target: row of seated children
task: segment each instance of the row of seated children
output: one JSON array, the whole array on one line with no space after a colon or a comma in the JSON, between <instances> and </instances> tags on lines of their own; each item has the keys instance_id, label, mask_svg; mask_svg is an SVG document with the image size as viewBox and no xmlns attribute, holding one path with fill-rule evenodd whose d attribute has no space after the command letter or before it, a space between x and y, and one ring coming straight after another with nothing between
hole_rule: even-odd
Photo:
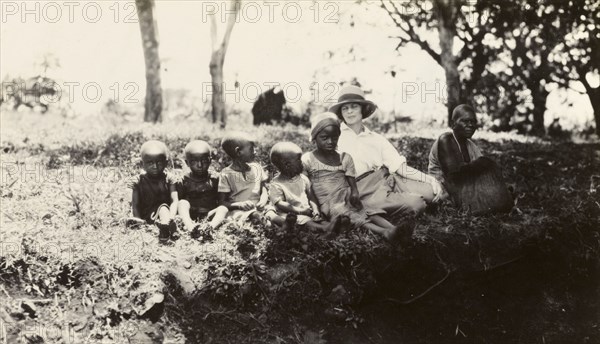
<instances>
[{"instance_id":1,"label":"row of seated children","mask_svg":"<svg viewBox=\"0 0 600 344\"><path fill-rule=\"evenodd\" d=\"M232 163L221 171L218 178L210 176L211 148L205 141L192 141L185 148L185 161L190 170L179 183L170 181L164 172L167 165L167 146L160 141L148 141L142 145L141 154L144 173L138 176L132 184L132 194L133 222L146 222L155 223L159 229L159 237L163 239L178 235L174 217L178 213L193 238L199 235L200 227L194 220L209 218L208 231L216 229L228 216L238 222L249 221L255 223L268 220L286 230L298 224L333 235L348 227L365 228L391 241L410 238L411 230L395 226L381 216L386 213L380 209L369 209L362 206L356 185L354 164L350 155L336 151L341 126L335 115L326 113L316 117L311 129L311 139L317 148L304 154L296 144L289 142L279 142L271 148L270 160L280 173L266 186L268 175L255 160L254 142L247 133L227 133L220 146L231 159Z\"/></svg>"}]
</instances>

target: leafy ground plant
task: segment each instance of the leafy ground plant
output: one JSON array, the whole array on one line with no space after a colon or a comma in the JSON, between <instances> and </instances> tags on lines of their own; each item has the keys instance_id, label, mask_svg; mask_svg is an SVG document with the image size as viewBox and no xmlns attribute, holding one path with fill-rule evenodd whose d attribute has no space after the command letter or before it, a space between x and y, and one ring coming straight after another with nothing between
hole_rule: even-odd
<instances>
[{"instance_id":1,"label":"leafy ground plant","mask_svg":"<svg viewBox=\"0 0 600 344\"><path fill-rule=\"evenodd\" d=\"M165 245L158 244L156 227L146 225L127 230L123 220L129 213L128 178L139 172L137 153L142 141L152 138L166 141L174 158L169 170L175 172L182 168L182 149L191 138L202 138L216 147L224 132L205 127L128 125L87 129L75 141L64 128L81 129L77 124L47 122L20 132L2 129L2 229L0 263L2 340L9 342L87 343L177 343L192 342L349 343L382 342L592 343L600 342L599 306L600 294L600 206L598 195L599 144L586 144L509 141L480 141L481 146L499 162L516 199L511 214L474 217L443 204L417 219L412 245L393 248L373 234L356 229L330 238L301 227L286 233L267 224L256 226L227 223L208 237L195 241L182 228L179 239ZM305 130L262 127L251 130L258 139L258 160L270 170L267 153L274 142L291 139L307 150L310 146ZM393 136L392 141L413 166L424 170L431 139ZM229 161L217 149L213 167L218 170Z\"/></svg>"}]
</instances>

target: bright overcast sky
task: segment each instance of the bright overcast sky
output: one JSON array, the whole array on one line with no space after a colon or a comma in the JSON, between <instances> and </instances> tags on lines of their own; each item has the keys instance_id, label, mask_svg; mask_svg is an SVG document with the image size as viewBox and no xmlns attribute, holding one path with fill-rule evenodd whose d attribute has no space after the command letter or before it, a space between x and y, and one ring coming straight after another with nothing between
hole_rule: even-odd
<instances>
[{"instance_id":1,"label":"bright overcast sky","mask_svg":"<svg viewBox=\"0 0 600 344\"><path fill-rule=\"evenodd\" d=\"M396 32L387 14L376 6L358 6L352 1L293 2L287 5L282 2L244 1L239 21L234 28L225 64L226 87L231 90L236 80L240 86L239 109L248 110L258 87L265 92L271 83L280 83L288 92L288 97L293 97L299 90L297 107L312 98L321 103L326 96L334 96L332 84L355 77L372 93L369 97L378 103L384 111L424 119L438 117L446 111L442 102L444 83L443 70L425 53L412 45L402 49L400 54L394 50L396 42L390 37ZM1 1L0 77L32 76L40 72L39 62L45 54L53 53L62 67L50 69L47 74L62 83L76 82L73 106L84 113L97 112L103 103L117 92L121 99L138 89L133 98L142 101L145 88L143 54L134 3L125 1L62 2ZM211 81L208 69L210 44L208 13L216 10L220 29L227 18L219 1L160 1L155 2L159 32L163 87L167 89L187 89L199 97L207 94L205 85ZM569 108L556 93L549 100L548 120L566 112L579 114L581 120L592 119L592 113L587 96L573 97L573 108ZM81 95L83 85L94 82L99 85L103 97L96 103L85 102ZM416 95L408 97L403 92L416 86ZM309 90L313 82L317 82L317 94ZM392 68L398 73L395 79L389 75ZM136 87L125 87L132 82ZM335 54L329 59L329 50Z\"/></svg>"}]
</instances>

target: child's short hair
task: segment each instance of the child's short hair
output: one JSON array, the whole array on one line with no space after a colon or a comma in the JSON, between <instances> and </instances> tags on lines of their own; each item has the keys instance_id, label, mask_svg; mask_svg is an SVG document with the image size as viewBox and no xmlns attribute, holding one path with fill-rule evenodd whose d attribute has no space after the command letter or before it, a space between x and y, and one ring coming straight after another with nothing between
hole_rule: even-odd
<instances>
[{"instance_id":1,"label":"child's short hair","mask_svg":"<svg viewBox=\"0 0 600 344\"><path fill-rule=\"evenodd\" d=\"M188 154L208 154L210 155L212 150L210 146L206 141L200 140L193 140L186 145L184 149L184 155L186 159L188 158Z\"/></svg>"},{"instance_id":2,"label":"child's short hair","mask_svg":"<svg viewBox=\"0 0 600 344\"><path fill-rule=\"evenodd\" d=\"M242 132L229 132L224 137L221 142L221 147L230 158L235 158L236 153L235 149L239 147L245 145L243 144L254 142L253 138L249 134Z\"/></svg>"},{"instance_id":3,"label":"child's short hair","mask_svg":"<svg viewBox=\"0 0 600 344\"><path fill-rule=\"evenodd\" d=\"M142 145L140 149L140 154L142 158L147 155L164 155L166 159L168 155L168 148L163 142L155 140L150 140L148 141L147 141L143 144Z\"/></svg>"},{"instance_id":4,"label":"child's short hair","mask_svg":"<svg viewBox=\"0 0 600 344\"><path fill-rule=\"evenodd\" d=\"M270 159L271 163L277 167L277 169L281 170L283 165L281 165L281 160L282 154L287 153L302 153L301 148L297 145L291 142L280 142L275 144L272 148L270 152Z\"/></svg>"}]
</instances>

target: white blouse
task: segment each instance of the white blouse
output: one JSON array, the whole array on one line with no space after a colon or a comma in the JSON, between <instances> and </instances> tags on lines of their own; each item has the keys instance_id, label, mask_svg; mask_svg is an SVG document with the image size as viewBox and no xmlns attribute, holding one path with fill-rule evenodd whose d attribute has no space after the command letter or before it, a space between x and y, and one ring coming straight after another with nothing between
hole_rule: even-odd
<instances>
[{"instance_id":1,"label":"white blouse","mask_svg":"<svg viewBox=\"0 0 600 344\"><path fill-rule=\"evenodd\" d=\"M344 123L341 123L341 135L338 142L338 151L345 152L351 155L354 161L357 177L367 172L378 169L385 165L389 169L390 173L396 173L406 162L406 158L400 154L392 144L386 138L379 134L374 132L363 126L363 130L358 135Z\"/></svg>"}]
</instances>

